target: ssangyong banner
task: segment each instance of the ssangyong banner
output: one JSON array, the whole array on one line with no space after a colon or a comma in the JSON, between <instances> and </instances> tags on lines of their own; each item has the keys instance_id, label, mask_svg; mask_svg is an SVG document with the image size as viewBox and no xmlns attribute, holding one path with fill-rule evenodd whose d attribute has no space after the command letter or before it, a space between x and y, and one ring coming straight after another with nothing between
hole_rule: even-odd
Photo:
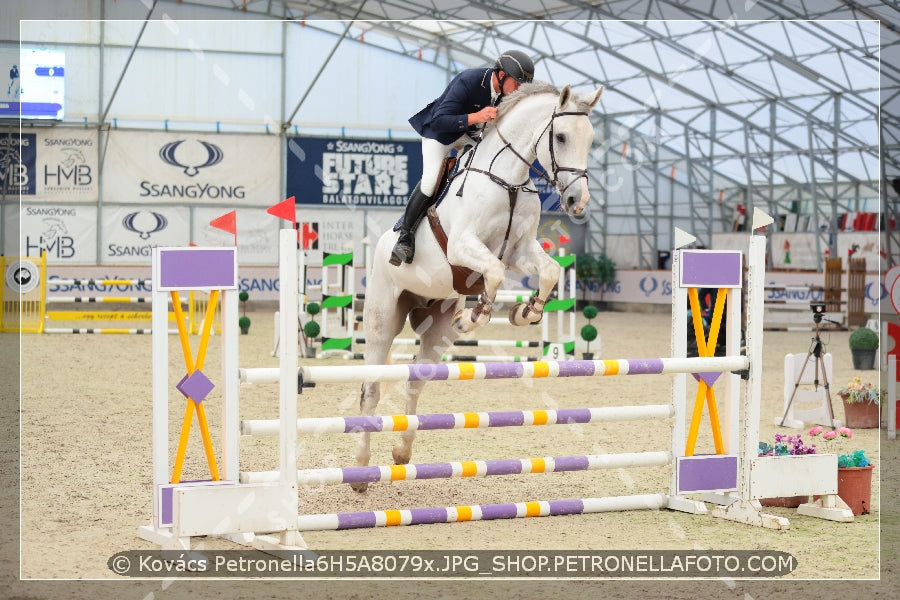
<instances>
[{"instance_id":1,"label":"ssangyong banner","mask_svg":"<svg viewBox=\"0 0 900 600\"><path fill-rule=\"evenodd\" d=\"M102 245L100 251L100 260L102 264L115 265L137 264L150 265L152 249L157 246L188 246L190 242L190 213L187 207L164 206L142 207L129 206L121 207L106 207L102 209Z\"/></svg>"},{"instance_id":2,"label":"ssangyong banner","mask_svg":"<svg viewBox=\"0 0 900 600\"><path fill-rule=\"evenodd\" d=\"M383 139L356 139L324 137L292 137L287 140L286 157L287 197L294 196L298 204L357 207L402 207L406 205L409 194L421 177L422 169L421 142Z\"/></svg>"},{"instance_id":3,"label":"ssangyong banner","mask_svg":"<svg viewBox=\"0 0 900 600\"><path fill-rule=\"evenodd\" d=\"M226 134L111 131L103 163L104 183L103 202L157 205L166 203L271 206L282 199L279 182L280 165L279 138L274 136Z\"/></svg>"}]
</instances>

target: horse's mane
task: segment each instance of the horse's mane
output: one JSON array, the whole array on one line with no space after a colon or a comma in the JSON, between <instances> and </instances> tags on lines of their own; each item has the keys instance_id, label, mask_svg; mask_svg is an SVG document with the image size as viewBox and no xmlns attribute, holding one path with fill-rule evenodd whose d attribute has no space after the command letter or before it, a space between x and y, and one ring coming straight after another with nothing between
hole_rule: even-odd
<instances>
[{"instance_id":1,"label":"horse's mane","mask_svg":"<svg viewBox=\"0 0 900 600\"><path fill-rule=\"evenodd\" d=\"M535 80L529 83L524 83L514 92L505 96L498 106L497 120L501 119L504 115L511 111L518 103L525 98L538 94L552 94L558 97L561 91L550 83L538 80ZM582 112L587 112L590 107L588 101L580 96L573 93L571 97L575 105L574 110Z\"/></svg>"}]
</instances>

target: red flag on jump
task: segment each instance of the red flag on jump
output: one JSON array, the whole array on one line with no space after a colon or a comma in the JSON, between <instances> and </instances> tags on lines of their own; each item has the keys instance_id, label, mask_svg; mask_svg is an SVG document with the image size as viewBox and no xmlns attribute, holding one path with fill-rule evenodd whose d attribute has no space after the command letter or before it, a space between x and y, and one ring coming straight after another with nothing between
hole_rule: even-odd
<instances>
[{"instance_id":1,"label":"red flag on jump","mask_svg":"<svg viewBox=\"0 0 900 600\"><path fill-rule=\"evenodd\" d=\"M217 218L210 221L210 226L220 229L233 234L234 236L235 246L237 245L236 232L236 209Z\"/></svg>"},{"instance_id":2,"label":"red flag on jump","mask_svg":"<svg viewBox=\"0 0 900 600\"><path fill-rule=\"evenodd\" d=\"M559 241L560 245L565 244L571 241L571 238L567 236L561 234L559 237Z\"/></svg>"},{"instance_id":3,"label":"red flag on jump","mask_svg":"<svg viewBox=\"0 0 900 600\"><path fill-rule=\"evenodd\" d=\"M267 209L267 213L282 219L296 223L296 209L295 196L291 196L285 200L272 206Z\"/></svg>"}]
</instances>

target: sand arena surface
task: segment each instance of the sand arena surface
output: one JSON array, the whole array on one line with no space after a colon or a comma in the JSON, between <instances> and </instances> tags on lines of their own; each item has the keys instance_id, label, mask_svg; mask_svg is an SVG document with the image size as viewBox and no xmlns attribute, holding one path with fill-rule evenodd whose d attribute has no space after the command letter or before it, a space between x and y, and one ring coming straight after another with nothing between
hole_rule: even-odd
<instances>
[{"instance_id":1,"label":"sand arena surface","mask_svg":"<svg viewBox=\"0 0 900 600\"><path fill-rule=\"evenodd\" d=\"M136 536L136 527L149 523L151 511L151 336L75 335L27 335L22 338L21 460L22 578L117 578L107 567L108 558L118 551L152 548ZM852 447L865 449L876 463L872 496L873 512L845 524L799 516L793 509L770 508L767 512L791 518L790 531L774 531L672 511L642 511L349 531L305 532L304 538L311 549L773 549L791 553L799 562L789 579L876 578L879 573L879 477L885 468L879 453L878 430L855 430ZM443 506L666 492L668 471L664 466L568 473L371 484L368 492L359 495L343 485L301 491L300 512L314 513ZM668 427L663 421L628 421L583 425L420 432L412 453L414 463L668 450ZM419 413L516 410L668 403L670 396L670 375L501 381L436 382L426 385L419 406ZM602 312L594 322L601 334L599 358L643 358L669 355L670 314ZM807 353L811 332L765 332L761 440L772 440L775 432L798 433L771 424L783 411L784 353ZM346 416L358 414L359 384L337 384L307 389L299 398L300 416ZM356 436L323 434L299 441L300 468L351 465ZM253 322L250 334L239 337L241 366L274 367L272 311L248 312ZM853 371L846 332L823 333L826 350L834 355L833 392L855 375L874 381L877 371ZM241 386L241 418L277 418L278 388L274 385ZM242 438L241 470L277 469L277 438ZM183 479L201 479L209 477L195 418ZM372 464L388 464L398 433L372 435ZM173 457L186 401L173 389L170 398L171 453ZM173 386L184 373L184 361L177 336L170 336L170 376ZM219 449L220 397L215 389L206 402L215 447ZM540 327L522 329L521 335L510 335L511 327L488 326L483 337L540 339ZM204 370L215 383L220 372L220 337L212 338ZM398 396L387 383L379 414L404 413ZM714 446L705 410L697 452L711 452ZM199 548L238 548L218 538L201 538ZM843 418L843 406L834 393L835 417ZM342 359L328 359L321 364L346 364ZM687 391L691 403L695 389L691 382ZM191 336L195 354L198 337Z\"/></svg>"}]
</instances>

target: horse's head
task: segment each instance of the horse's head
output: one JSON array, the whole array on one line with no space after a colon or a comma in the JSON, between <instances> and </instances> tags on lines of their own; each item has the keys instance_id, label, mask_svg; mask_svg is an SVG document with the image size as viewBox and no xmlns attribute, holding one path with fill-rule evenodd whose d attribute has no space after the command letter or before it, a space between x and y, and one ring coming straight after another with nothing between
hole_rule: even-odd
<instances>
[{"instance_id":1,"label":"horse's head","mask_svg":"<svg viewBox=\"0 0 900 600\"><path fill-rule=\"evenodd\" d=\"M598 102L603 90L602 86L589 96L583 97L572 92L570 86L566 85L560 92L554 112L536 147L538 161L545 167L552 184L558 189L562 209L569 215L580 215L588 202L589 196L586 173L588 158L594 135L594 130L589 117L591 111Z\"/></svg>"}]
</instances>

